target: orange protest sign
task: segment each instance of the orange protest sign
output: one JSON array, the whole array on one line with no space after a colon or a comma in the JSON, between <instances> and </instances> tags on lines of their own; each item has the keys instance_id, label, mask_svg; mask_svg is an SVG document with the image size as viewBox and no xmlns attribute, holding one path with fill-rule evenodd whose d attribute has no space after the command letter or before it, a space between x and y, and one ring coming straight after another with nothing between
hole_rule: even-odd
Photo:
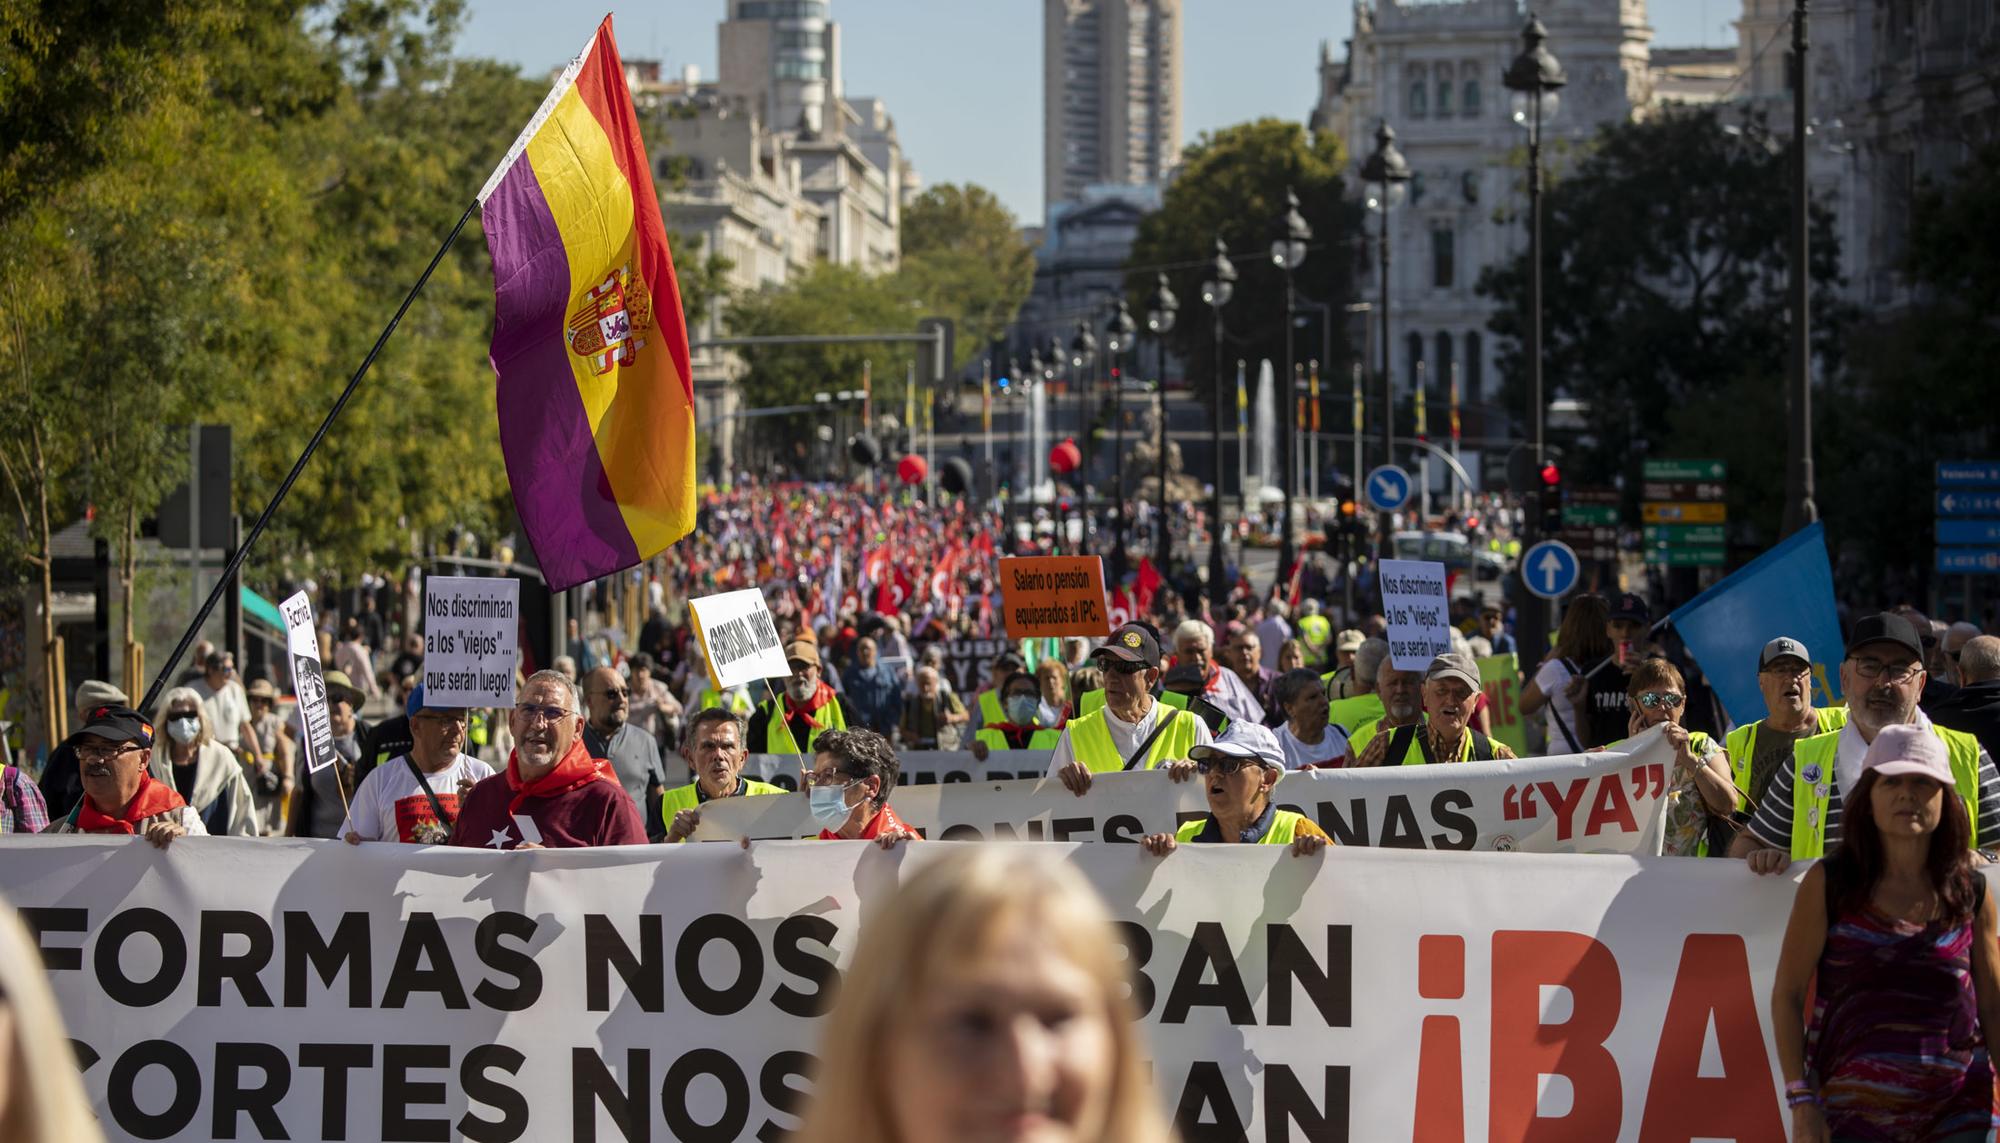
<instances>
[{"instance_id":1,"label":"orange protest sign","mask_svg":"<svg viewBox=\"0 0 2000 1143\"><path fill-rule=\"evenodd\" d=\"M1073 636L1109 636L1110 629L1101 558L1093 556L1007 557L999 560L999 578L1002 595L1005 630L1009 639Z\"/></svg>"}]
</instances>

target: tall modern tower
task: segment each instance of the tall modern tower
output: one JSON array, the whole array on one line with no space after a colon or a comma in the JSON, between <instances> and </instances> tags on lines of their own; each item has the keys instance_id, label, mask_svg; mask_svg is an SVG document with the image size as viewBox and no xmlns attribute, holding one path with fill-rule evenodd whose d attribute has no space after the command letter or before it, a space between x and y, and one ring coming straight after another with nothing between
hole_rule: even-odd
<instances>
[{"instance_id":1,"label":"tall modern tower","mask_svg":"<svg viewBox=\"0 0 2000 1143\"><path fill-rule=\"evenodd\" d=\"M1137 185L1160 184L1179 157L1181 134L1180 81L1181 59L1180 0L1045 0L1044 98L1045 114L1045 205L1079 200L1086 186L1109 184Z\"/></svg>"},{"instance_id":2,"label":"tall modern tower","mask_svg":"<svg viewBox=\"0 0 2000 1143\"><path fill-rule=\"evenodd\" d=\"M829 112L843 95L840 76L839 27L830 20L827 0L728 0L728 18L719 28L719 73L723 94L751 98L772 130L802 130L815 135L829 129L835 119Z\"/></svg>"}]
</instances>

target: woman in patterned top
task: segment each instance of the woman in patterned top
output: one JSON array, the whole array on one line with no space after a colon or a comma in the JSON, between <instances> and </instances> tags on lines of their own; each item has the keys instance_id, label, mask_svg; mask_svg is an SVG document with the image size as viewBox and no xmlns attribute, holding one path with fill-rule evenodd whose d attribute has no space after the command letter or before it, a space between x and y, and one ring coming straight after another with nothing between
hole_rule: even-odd
<instances>
[{"instance_id":1,"label":"woman in patterned top","mask_svg":"<svg viewBox=\"0 0 2000 1143\"><path fill-rule=\"evenodd\" d=\"M1844 840L1834 854L1809 868L1795 899L1771 998L1771 1013L1796 1143L1971 1143L1985 1140L1997 1122L1989 1042L2000 1021L2000 947L1996 947L1996 911L1969 854L1970 822L1960 799L1951 794L1952 776L1945 747L1927 726L1886 727L1870 746L1844 822ZM1809 1026L1803 1009L1809 988L1815 993Z\"/></svg>"}]
</instances>

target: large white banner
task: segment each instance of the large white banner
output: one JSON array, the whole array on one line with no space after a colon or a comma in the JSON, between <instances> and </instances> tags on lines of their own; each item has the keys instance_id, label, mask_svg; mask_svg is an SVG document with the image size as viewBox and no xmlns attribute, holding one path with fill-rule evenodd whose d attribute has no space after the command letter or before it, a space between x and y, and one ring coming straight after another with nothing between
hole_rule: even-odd
<instances>
[{"instance_id":1,"label":"large white banner","mask_svg":"<svg viewBox=\"0 0 2000 1143\"><path fill-rule=\"evenodd\" d=\"M1674 751L1657 730L1630 741L1622 750L1506 761L1293 772L1283 775L1273 793L1276 803L1314 819L1341 845L1462 850L1658 854ZM1207 814L1205 785L1198 776L1177 784L1159 770L1097 775L1088 794L1076 796L1055 779L952 782L899 786L889 802L904 821L931 839L1018 838L1034 840L1131 841ZM818 835L803 793L708 802L694 840L799 838Z\"/></svg>"},{"instance_id":2,"label":"large white banner","mask_svg":"<svg viewBox=\"0 0 2000 1143\"><path fill-rule=\"evenodd\" d=\"M967 751L898 751L900 785L1038 779L1048 772L1052 751L1046 750L991 751L983 762ZM747 756L742 772L744 776L791 790L798 790L802 763L812 759L798 754L755 754ZM695 781L691 767L680 783ZM685 766L685 759L676 755L676 766Z\"/></svg>"},{"instance_id":3,"label":"large white banner","mask_svg":"<svg viewBox=\"0 0 2000 1143\"><path fill-rule=\"evenodd\" d=\"M825 1012L865 919L905 874L954 843L916 842L889 853L861 843L791 842L503 853L291 840L185 838L162 852L134 839L0 837L0 886L35 928L95 1102L113 1139L752 1140L797 1126ZM1783 1143L1786 1135L1765 1005L1795 882L1754 876L1738 861L1569 855L1459 854L1339 848L1305 859L1273 846L1186 846L1162 860L1130 846L1021 846L1038 854L1065 853L1094 883L1119 919L1162 1099L1189 1139L1616 1141L1715 1139Z\"/></svg>"}]
</instances>

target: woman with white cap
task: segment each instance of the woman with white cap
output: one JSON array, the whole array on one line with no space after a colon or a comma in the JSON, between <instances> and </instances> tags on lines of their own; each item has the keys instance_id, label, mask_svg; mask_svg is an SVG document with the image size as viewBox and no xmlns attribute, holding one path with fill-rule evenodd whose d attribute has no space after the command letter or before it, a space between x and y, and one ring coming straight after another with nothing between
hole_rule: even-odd
<instances>
[{"instance_id":1,"label":"woman with white cap","mask_svg":"<svg viewBox=\"0 0 2000 1143\"><path fill-rule=\"evenodd\" d=\"M1945 745L1925 726L1894 725L1883 728L1867 750L1860 779L1849 796L1840 848L1808 869L1796 895L1774 983L1770 1008L1795 1141L1884 1140L1959 1143L1987 1139L1995 1123L1992 1039L2000 1023L2000 946L1996 945L1996 909L1969 851L1970 820L1961 800L1953 792L1953 774ZM1805 1005L1809 990L1814 1000L1808 1023Z\"/></svg>"},{"instance_id":2,"label":"woman with white cap","mask_svg":"<svg viewBox=\"0 0 2000 1143\"><path fill-rule=\"evenodd\" d=\"M1171 762L1165 767L1173 781L1184 781L1197 774L1204 784L1210 811L1206 818L1184 824L1175 834L1158 833L1145 837L1141 843L1148 852L1161 857L1174 851L1180 842L1290 845L1294 857L1317 853L1331 842L1319 825L1302 814L1276 808L1270 795L1286 768L1283 750L1272 730L1254 722L1236 721L1213 742L1193 746L1188 760Z\"/></svg>"}]
</instances>

